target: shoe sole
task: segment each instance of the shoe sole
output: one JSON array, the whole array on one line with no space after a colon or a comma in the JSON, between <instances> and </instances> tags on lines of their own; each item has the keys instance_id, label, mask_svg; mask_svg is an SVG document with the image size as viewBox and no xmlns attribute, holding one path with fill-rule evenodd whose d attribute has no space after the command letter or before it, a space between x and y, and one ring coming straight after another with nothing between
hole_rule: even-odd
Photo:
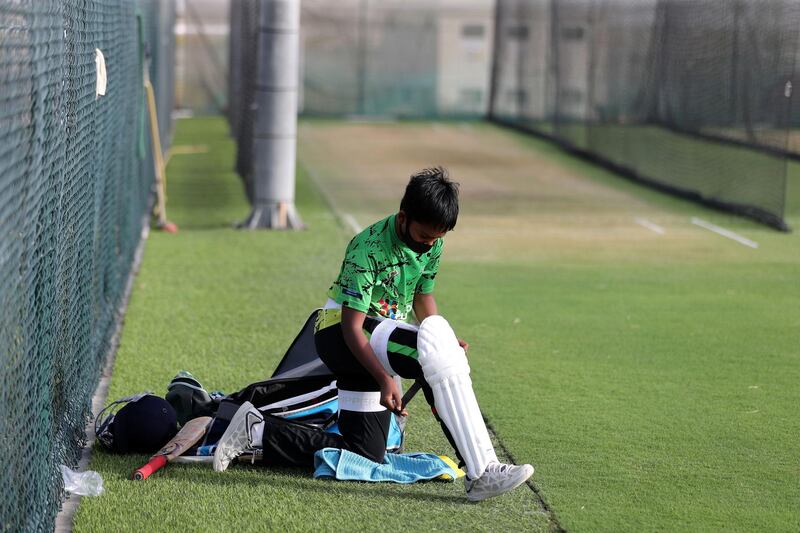
<instances>
[{"instance_id":1,"label":"shoe sole","mask_svg":"<svg viewBox=\"0 0 800 533\"><path fill-rule=\"evenodd\" d=\"M473 497L468 491L467 496L468 500L472 502L477 502L482 501L505 494L514 490L526 482L534 474L534 469L531 465L530 472L512 485L508 488L500 492L494 493L483 493L487 495L482 495L482 497Z\"/></svg>"},{"instance_id":2,"label":"shoe sole","mask_svg":"<svg viewBox=\"0 0 800 533\"><path fill-rule=\"evenodd\" d=\"M233 435L239 432L240 425L246 437L246 416L250 409L255 407L247 401L237 411L219 441L214 454L213 465L213 469L218 472L225 471L235 456L228 457L229 451L234 449L234 444L237 444L238 439L232 442L227 442L231 440Z\"/></svg>"}]
</instances>

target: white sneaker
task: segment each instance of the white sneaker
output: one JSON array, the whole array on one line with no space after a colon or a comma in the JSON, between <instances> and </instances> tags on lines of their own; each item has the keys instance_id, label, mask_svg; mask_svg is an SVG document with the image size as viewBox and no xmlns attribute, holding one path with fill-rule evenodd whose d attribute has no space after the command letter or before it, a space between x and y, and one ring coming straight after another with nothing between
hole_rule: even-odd
<instances>
[{"instance_id":1,"label":"white sneaker","mask_svg":"<svg viewBox=\"0 0 800 533\"><path fill-rule=\"evenodd\" d=\"M485 471L479 478L472 480L465 478L466 495L469 500L477 502L509 492L525 482L534 472L534 467L528 464L519 465L505 464L497 462L492 462L487 466Z\"/></svg>"},{"instance_id":2,"label":"white sneaker","mask_svg":"<svg viewBox=\"0 0 800 533\"><path fill-rule=\"evenodd\" d=\"M264 421L263 415L249 402L245 402L236 412L217 445L213 459L213 470L220 472L225 471L232 460L245 452L252 452L252 427Z\"/></svg>"}]
</instances>

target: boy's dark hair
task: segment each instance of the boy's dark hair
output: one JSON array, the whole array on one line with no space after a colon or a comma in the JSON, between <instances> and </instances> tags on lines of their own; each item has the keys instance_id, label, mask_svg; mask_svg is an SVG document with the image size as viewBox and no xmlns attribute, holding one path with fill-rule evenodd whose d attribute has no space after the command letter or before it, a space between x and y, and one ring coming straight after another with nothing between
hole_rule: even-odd
<instances>
[{"instance_id":1,"label":"boy's dark hair","mask_svg":"<svg viewBox=\"0 0 800 533\"><path fill-rule=\"evenodd\" d=\"M404 211L408 218L416 222L430 225L445 231L450 231L455 227L459 211L458 198L459 184L450 180L447 169L440 167L434 167L421 170L411 176L400 205L400 209Z\"/></svg>"}]
</instances>

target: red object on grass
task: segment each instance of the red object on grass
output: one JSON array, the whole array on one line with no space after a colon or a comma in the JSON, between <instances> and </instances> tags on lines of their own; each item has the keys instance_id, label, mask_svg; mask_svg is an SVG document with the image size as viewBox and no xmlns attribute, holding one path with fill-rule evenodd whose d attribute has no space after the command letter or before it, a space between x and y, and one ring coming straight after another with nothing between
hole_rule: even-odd
<instances>
[{"instance_id":1,"label":"red object on grass","mask_svg":"<svg viewBox=\"0 0 800 533\"><path fill-rule=\"evenodd\" d=\"M177 233L178 231L178 226L175 224L171 222L167 222L162 225L158 226L158 229L165 232L170 233Z\"/></svg>"},{"instance_id":2,"label":"red object on grass","mask_svg":"<svg viewBox=\"0 0 800 533\"><path fill-rule=\"evenodd\" d=\"M150 460L148 463L135 471L132 476L132 480L145 480L152 474L167 464L167 459L165 455L159 455Z\"/></svg>"}]
</instances>

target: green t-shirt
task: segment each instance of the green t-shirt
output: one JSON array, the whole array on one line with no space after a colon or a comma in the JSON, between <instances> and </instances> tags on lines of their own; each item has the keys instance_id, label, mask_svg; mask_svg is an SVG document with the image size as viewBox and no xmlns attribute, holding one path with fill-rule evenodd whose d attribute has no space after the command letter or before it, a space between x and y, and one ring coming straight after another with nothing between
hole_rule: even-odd
<instances>
[{"instance_id":1,"label":"green t-shirt","mask_svg":"<svg viewBox=\"0 0 800 533\"><path fill-rule=\"evenodd\" d=\"M395 214L390 216L370 226L353 238L347 247L340 273L328 292L328 296L336 302L371 316L378 315L400 321L406 320L412 310L415 293L427 294L433 292L444 240L438 238L430 251L420 254L412 251L400 240L395 230Z\"/></svg>"}]
</instances>

